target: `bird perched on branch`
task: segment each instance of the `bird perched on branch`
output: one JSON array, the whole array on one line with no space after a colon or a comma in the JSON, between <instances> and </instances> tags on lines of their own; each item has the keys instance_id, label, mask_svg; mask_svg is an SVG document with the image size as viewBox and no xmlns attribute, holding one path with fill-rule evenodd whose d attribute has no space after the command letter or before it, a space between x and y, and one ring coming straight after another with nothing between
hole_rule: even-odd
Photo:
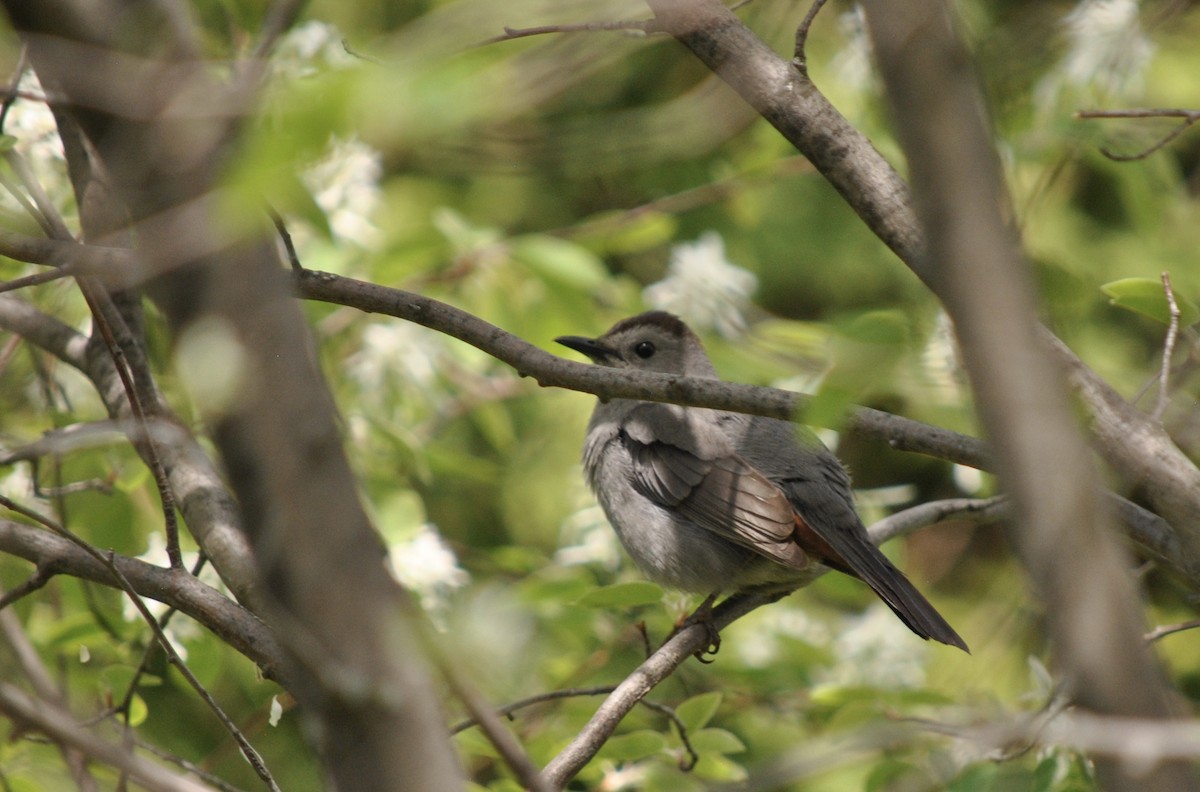
<instances>
[{"instance_id":1,"label":"bird perched on branch","mask_svg":"<svg viewBox=\"0 0 1200 792\"><path fill-rule=\"evenodd\" d=\"M966 643L903 574L875 547L854 508L849 477L839 460L811 434L786 421L716 410L626 399L599 402L588 425L583 457L587 480L630 557L651 580L674 589L709 594L708 606L719 592L795 582L815 561L866 582L915 634L966 650ZM653 310L621 321L597 339L566 335L555 340L605 366L715 379L719 378L698 337L675 315ZM710 630L715 647L720 639Z\"/></svg>"}]
</instances>

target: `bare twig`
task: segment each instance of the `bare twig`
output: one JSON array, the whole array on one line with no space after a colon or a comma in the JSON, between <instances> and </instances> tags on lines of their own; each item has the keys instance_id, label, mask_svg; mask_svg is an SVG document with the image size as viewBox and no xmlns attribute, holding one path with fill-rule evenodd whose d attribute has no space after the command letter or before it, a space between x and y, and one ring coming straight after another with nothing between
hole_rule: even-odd
<instances>
[{"instance_id":1,"label":"bare twig","mask_svg":"<svg viewBox=\"0 0 1200 792\"><path fill-rule=\"evenodd\" d=\"M616 20L569 24L536 26L525 28L516 28L505 26L503 34L484 40L477 46L484 46L504 41L533 36L561 33L590 32L603 31L634 31L644 33L649 32L650 20Z\"/></svg>"},{"instance_id":2,"label":"bare twig","mask_svg":"<svg viewBox=\"0 0 1200 792\"><path fill-rule=\"evenodd\" d=\"M261 757L178 654L155 617L149 610L138 592L117 563L117 555L112 551L104 553L76 536L53 520L7 498L0 495L0 505L37 522L61 537L70 541L105 567L148 624L171 663L176 667L201 698L210 708L237 743L246 759L273 792L278 792L278 788ZM175 566L175 571L183 573Z\"/></svg>"},{"instance_id":3,"label":"bare twig","mask_svg":"<svg viewBox=\"0 0 1200 792\"><path fill-rule=\"evenodd\" d=\"M27 48L22 46L16 66L13 70L10 87L4 92L5 96L0 108L0 135L3 131L9 112L21 96L19 89L20 82L28 66L28 57Z\"/></svg>"},{"instance_id":4,"label":"bare twig","mask_svg":"<svg viewBox=\"0 0 1200 792\"><path fill-rule=\"evenodd\" d=\"M223 641L258 665L265 676L287 685L286 674L282 666L282 648L272 633L257 617L215 589L190 575L184 570L171 570L134 559L117 557L115 561L138 593L178 609L209 629ZM0 551L63 574L117 588L118 582L93 547L56 533L9 520L0 520Z\"/></svg>"},{"instance_id":5,"label":"bare twig","mask_svg":"<svg viewBox=\"0 0 1200 792\"><path fill-rule=\"evenodd\" d=\"M0 293L10 292L76 275L75 269L69 265L57 269L33 274L5 282L0 282Z\"/></svg>"},{"instance_id":6,"label":"bare twig","mask_svg":"<svg viewBox=\"0 0 1200 792\"><path fill-rule=\"evenodd\" d=\"M105 741L76 724L73 716L62 708L44 700L35 699L8 682L0 682L0 710L21 726L42 732L56 741L121 770L152 792L211 792L212 788L188 778L179 776L121 747Z\"/></svg>"},{"instance_id":7,"label":"bare twig","mask_svg":"<svg viewBox=\"0 0 1200 792\"><path fill-rule=\"evenodd\" d=\"M51 566L38 566L32 575L19 585L5 592L0 597L0 611L4 610L11 604L27 595L44 587L57 573Z\"/></svg>"},{"instance_id":8,"label":"bare twig","mask_svg":"<svg viewBox=\"0 0 1200 792\"><path fill-rule=\"evenodd\" d=\"M211 694L193 673L177 652L161 626L136 590L115 562L116 555L110 550L107 554L101 554L102 559L151 630L169 660L214 714L235 741L244 757L272 792L280 792L279 788L261 756Z\"/></svg>"},{"instance_id":9,"label":"bare twig","mask_svg":"<svg viewBox=\"0 0 1200 792\"><path fill-rule=\"evenodd\" d=\"M1200 628L1200 619L1195 619L1171 625L1161 625L1146 633L1143 637L1148 642L1154 642L1166 636L1198 628Z\"/></svg>"},{"instance_id":10,"label":"bare twig","mask_svg":"<svg viewBox=\"0 0 1200 792\"><path fill-rule=\"evenodd\" d=\"M523 748L501 721L501 715L468 680L459 670L455 664L430 636L426 635L425 645L451 690L472 716L474 723L480 727L485 736L516 776L523 789L533 792L553 792L554 787L548 784Z\"/></svg>"},{"instance_id":11,"label":"bare twig","mask_svg":"<svg viewBox=\"0 0 1200 792\"><path fill-rule=\"evenodd\" d=\"M1161 275L1164 292L1169 308L1169 322L1164 344L1159 381L1158 399L1152 415L1154 420L1160 422L1169 402L1169 381L1171 364L1178 333L1181 313L1173 291L1169 272L1164 271Z\"/></svg>"},{"instance_id":12,"label":"bare twig","mask_svg":"<svg viewBox=\"0 0 1200 792\"><path fill-rule=\"evenodd\" d=\"M1200 111L1175 108L1169 109L1090 110L1078 111L1074 116L1079 119L1144 118L1179 118L1183 119L1177 127L1150 146L1133 154L1118 154L1106 148L1099 149L1103 155L1115 161L1128 162L1146 158L1172 142L1200 120Z\"/></svg>"},{"instance_id":13,"label":"bare twig","mask_svg":"<svg viewBox=\"0 0 1200 792\"><path fill-rule=\"evenodd\" d=\"M806 44L810 29L817 15L828 0L813 0L811 7L796 31L794 53L792 63L801 73L807 74L807 63Z\"/></svg>"}]
</instances>

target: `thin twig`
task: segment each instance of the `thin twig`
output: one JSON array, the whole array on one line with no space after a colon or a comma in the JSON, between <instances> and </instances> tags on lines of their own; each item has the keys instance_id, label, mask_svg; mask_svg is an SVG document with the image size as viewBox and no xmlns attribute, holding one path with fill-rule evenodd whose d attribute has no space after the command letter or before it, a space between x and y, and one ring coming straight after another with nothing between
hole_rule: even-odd
<instances>
[{"instance_id":1,"label":"thin twig","mask_svg":"<svg viewBox=\"0 0 1200 792\"><path fill-rule=\"evenodd\" d=\"M1195 619L1175 624L1159 626L1143 635L1144 640L1148 642L1154 642L1166 636L1185 631L1200 628L1200 619Z\"/></svg>"},{"instance_id":2,"label":"thin twig","mask_svg":"<svg viewBox=\"0 0 1200 792\"><path fill-rule=\"evenodd\" d=\"M116 554L110 551L106 554L100 554L102 560L116 579L150 628L172 665L177 668L189 684L216 716L238 745L243 755L272 792L281 792L260 754L250 743L237 726L193 673L180 656L154 616L115 562Z\"/></svg>"},{"instance_id":3,"label":"thin twig","mask_svg":"<svg viewBox=\"0 0 1200 792\"><path fill-rule=\"evenodd\" d=\"M617 687L610 685L579 688L572 688L538 694L511 702L495 711L498 716L508 717L520 710L537 704L571 698L605 695L611 694ZM682 743L689 756L688 760L681 760L680 766L682 770L689 771L694 767L699 758L688 736L686 726L678 717L674 708L657 702L641 699L637 703L668 718L675 727ZM454 725L451 729L451 734L457 734L480 724L476 718L468 718Z\"/></svg>"},{"instance_id":4,"label":"thin twig","mask_svg":"<svg viewBox=\"0 0 1200 792\"><path fill-rule=\"evenodd\" d=\"M24 288L74 276L76 270L70 265L66 265L57 269L44 271L5 282L0 282L0 293L15 291Z\"/></svg>"},{"instance_id":5,"label":"thin twig","mask_svg":"<svg viewBox=\"0 0 1200 792\"><path fill-rule=\"evenodd\" d=\"M0 494L0 505L37 522L59 536L70 541L104 566L130 600L151 629L170 661L214 713L237 743L243 754L272 792L279 792L279 788L258 753L178 654L139 594L116 563L117 555L112 551L102 552L63 527L55 521ZM177 574L186 574L181 570L177 570Z\"/></svg>"},{"instance_id":6,"label":"thin twig","mask_svg":"<svg viewBox=\"0 0 1200 792\"><path fill-rule=\"evenodd\" d=\"M495 709L459 670L457 666L428 634L425 641L426 649L447 684L471 715L488 740L515 775L523 788L532 792L554 792L554 787L550 785L511 732L501 723L500 716Z\"/></svg>"},{"instance_id":7,"label":"thin twig","mask_svg":"<svg viewBox=\"0 0 1200 792\"><path fill-rule=\"evenodd\" d=\"M10 683L0 681L0 710L21 727L37 729L58 743L69 746L91 757L126 772L147 789L156 792L207 792L211 787L177 775L121 747L101 739L77 724L70 712L47 701L34 698Z\"/></svg>"},{"instance_id":8,"label":"thin twig","mask_svg":"<svg viewBox=\"0 0 1200 792\"><path fill-rule=\"evenodd\" d=\"M1163 148L1200 120L1200 111L1174 108L1170 109L1092 110L1076 111L1075 117L1079 119L1146 118L1178 118L1182 119L1179 125L1152 145L1133 154L1118 154L1106 148L1099 149L1103 155L1115 161L1125 162L1143 159Z\"/></svg>"},{"instance_id":9,"label":"thin twig","mask_svg":"<svg viewBox=\"0 0 1200 792\"><path fill-rule=\"evenodd\" d=\"M154 653L154 645L148 645L143 653L142 658L128 685L120 703L114 707L115 712L123 713L128 719L133 698L136 693L141 678L149 668ZM159 630L165 632L167 626L178 610L173 607L169 607L158 619ZM206 558L202 553L190 573L194 577L198 577L206 562Z\"/></svg>"},{"instance_id":10,"label":"thin twig","mask_svg":"<svg viewBox=\"0 0 1200 792\"><path fill-rule=\"evenodd\" d=\"M289 264L294 274L298 274L304 270L297 252L292 238L281 215L273 207L267 206L267 212L285 249Z\"/></svg>"},{"instance_id":11,"label":"thin twig","mask_svg":"<svg viewBox=\"0 0 1200 792\"><path fill-rule=\"evenodd\" d=\"M525 28L513 28L505 25L503 34L482 41L478 46L485 46L504 41L533 36L561 33L607 31L635 31L645 33L649 32L652 20L617 20L584 23L537 26Z\"/></svg>"},{"instance_id":12,"label":"thin twig","mask_svg":"<svg viewBox=\"0 0 1200 792\"><path fill-rule=\"evenodd\" d=\"M52 567L39 565L31 576L19 585L5 592L0 597L0 611L27 595L44 587L57 573Z\"/></svg>"},{"instance_id":13,"label":"thin twig","mask_svg":"<svg viewBox=\"0 0 1200 792\"><path fill-rule=\"evenodd\" d=\"M828 0L815 0L796 31L794 53L792 63L801 73L807 74L807 65L806 44L810 29L817 15Z\"/></svg>"},{"instance_id":14,"label":"thin twig","mask_svg":"<svg viewBox=\"0 0 1200 792\"><path fill-rule=\"evenodd\" d=\"M5 97L0 109L0 133L2 133L9 113L16 101L21 95L19 89L20 82L28 66L28 46L23 44L21 48L17 63L14 69L11 85L5 92Z\"/></svg>"},{"instance_id":15,"label":"thin twig","mask_svg":"<svg viewBox=\"0 0 1200 792\"><path fill-rule=\"evenodd\" d=\"M133 380L133 369L116 337L106 311L102 308L101 301L112 306L108 294L92 278L79 278L81 291L92 312L94 323L113 359L115 369L122 382L133 417L144 431L148 433L148 420L138 391ZM145 444L147 464L153 476L159 493L164 520L167 552L172 568L182 569L182 554L180 548L175 499L165 470L153 439L148 437ZM121 327L126 336L130 335L128 327ZM114 311L114 316L119 319L119 315Z\"/></svg>"},{"instance_id":16,"label":"thin twig","mask_svg":"<svg viewBox=\"0 0 1200 792\"><path fill-rule=\"evenodd\" d=\"M1164 292L1168 303L1170 319L1164 345L1159 381L1158 399L1152 415L1155 421L1160 421L1168 405L1169 399L1169 381L1171 364L1178 333L1181 313L1172 288L1169 271L1164 271L1161 275Z\"/></svg>"},{"instance_id":17,"label":"thin twig","mask_svg":"<svg viewBox=\"0 0 1200 792\"><path fill-rule=\"evenodd\" d=\"M679 768L685 772L691 771L699 761L699 755L692 744L686 726L678 716L675 709L666 705L644 699L637 702L642 706L665 716L674 726L684 749L687 753L687 757L679 759Z\"/></svg>"}]
</instances>

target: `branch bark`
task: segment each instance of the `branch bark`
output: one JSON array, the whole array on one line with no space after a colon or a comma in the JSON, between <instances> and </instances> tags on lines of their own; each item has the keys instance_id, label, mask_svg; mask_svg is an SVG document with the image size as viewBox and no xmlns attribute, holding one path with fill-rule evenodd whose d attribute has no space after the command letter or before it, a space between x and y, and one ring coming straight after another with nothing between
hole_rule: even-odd
<instances>
[{"instance_id":1,"label":"branch bark","mask_svg":"<svg viewBox=\"0 0 1200 792\"><path fill-rule=\"evenodd\" d=\"M49 702L33 698L10 683L0 681L0 711L17 723L45 734L52 739L120 770L152 792L214 792L212 787L176 774L133 753L126 748L103 740L77 724L70 713Z\"/></svg>"},{"instance_id":2,"label":"branch bark","mask_svg":"<svg viewBox=\"0 0 1200 792\"><path fill-rule=\"evenodd\" d=\"M928 238L928 271L955 324L982 422L993 442L1001 482L1014 499L1013 531L1018 550L1044 602L1049 631L1070 696L1080 705L1102 713L1135 717L1167 718L1173 714L1165 675L1142 643L1140 599L1129 575L1130 563L1114 540L1111 513L1099 496L1092 458L1075 427L1063 378L1040 339L1032 278L1007 213L1009 204L982 99L966 48L957 37L950 8L941 0L918 0L902 5L876 0L867 4L869 25L900 138L907 155L918 210ZM1101 781L1107 789L1182 790L1199 789L1187 763L1165 763L1137 776L1118 761L1096 758Z\"/></svg>"},{"instance_id":3,"label":"branch bark","mask_svg":"<svg viewBox=\"0 0 1200 792\"><path fill-rule=\"evenodd\" d=\"M808 158L868 226L936 295L939 291L926 252L927 239L919 226L908 186L870 142L833 107L810 80L801 63L782 60L717 0L646 0L656 17L651 29L672 35L726 82ZM1195 519L1200 506L1200 470L1165 438L1150 419L1126 406L1119 408L1108 402L1110 395L1120 400L1106 385L1107 394L1075 376L1082 363L1062 344L1056 344L1057 355L1076 392L1091 414L1095 435L1102 440L1102 450L1130 491L1137 487L1153 508L1173 525L1188 558L1177 561L1192 587L1200 590L1200 520ZM1127 443L1130 437L1153 441L1148 443Z\"/></svg>"},{"instance_id":4,"label":"branch bark","mask_svg":"<svg viewBox=\"0 0 1200 792\"><path fill-rule=\"evenodd\" d=\"M140 595L165 603L186 614L211 631L224 642L257 664L266 676L288 687L283 650L274 635L258 617L184 570L164 568L134 559L117 556L115 563ZM0 551L27 560L41 569L98 583L120 589L120 584L105 565L77 545L48 531L8 520L0 520Z\"/></svg>"},{"instance_id":5,"label":"branch bark","mask_svg":"<svg viewBox=\"0 0 1200 792\"><path fill-rule=\"evenodd\" d=\"M345 790L398 789L445 790L461 788L460 770L444 730L430 725L444 722L413 626L414 606L384 569L384 551L357 498L358 488L342 450L331 398L317 368L311 340L269 236L261 228L231 232L216 210L220 174L232 139L253 95L248 80L219 84L209 63L189 57L190 46L161 14L157 0L115 1L49 0L35 4L3 0L42 83L64 101L55 110L68 115L101 163L138 234L139 251L151 272L161 273L149 287L177 339L221 346L223 376L233 369L233 386L205 406L249 536L266 602L263 614L283 641L291 685L333 782ZM199 378L214 378L218 371L195 370ZM176 110L203 108L208 115ZM256 74L253 63L238 74Z\"/></svg>"}]
</instances>

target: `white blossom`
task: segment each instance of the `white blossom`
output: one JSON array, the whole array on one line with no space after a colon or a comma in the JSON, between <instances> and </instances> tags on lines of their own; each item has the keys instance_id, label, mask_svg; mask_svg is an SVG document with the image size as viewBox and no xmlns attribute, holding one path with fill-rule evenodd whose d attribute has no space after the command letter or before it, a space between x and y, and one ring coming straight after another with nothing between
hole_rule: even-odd
<instances>
[{"instance_id":1,"label":"white blossom","mask_svg":"<svg viewBox=\"0 0 1200 792\"><path fill-rule=\"evenodd\" d=\"M761 609L751 621L736 623L729 628L732 632L731 639L725 645L732 646L742 664L751 668L766 668L777 662L786 651L787 642L797 640L819 648L828 647L833 637L828 625L821 621L810 618L802 609L793 607L773 607Z\"/></svg>"},{"instance_id":2,"label":"white blossom","mask_svg":"<svg viewBox=\"0 0 1200 792\"><path fill-rule=\"evenodd\" d=\"M432 523L426 523L419 527L413 537L390 545L388 555L390 570L399 582L417 595L423 608L433 616L448 609L450 596L457 590L467 585L470 580L469 574L459 566L457 557Z\"/></svg>"},{"instance_id":3,"label":"white blossom","mask_svg":"<svg viewBox=\"0 0 1200 792\"><path fill-rule=\"evenodd\" d=\"M846 627L834 637L833 644L836 661L819 677L823 684L854 687L865 686L884 688L914 688L923 685L926 679L925 664L928 647L914 637L909 629L883 603L875 603L859 615L845 619Z\"/></svg>"},{"instance_id":4,"label":"white blossom","mask_svg":"<svg viewBox=\"0 0 1200 792\"><path fill-rule=\"evenodd\" d=\"M280 40L273 53L272 66L277 75L287 78L308 77L328 69L344 68L356 64L356 59L347 52L340 31L333 25L317 20L311 20L288 31Z\"/></svg>"},{"instance_id":5,"label":"white blossom","mask_svg":"<svg viewBox=\"0 0 1200 792\"><path fill-rule=\"evenodd\" d=\"M757 287L757 279L754 274L729 262L726 257L723 239L717 232L710 231L703 234L696 242L677 245L673 248L666 277L644 289L643 298L650 306L677 314L697 330L713 330L726 337L737 337L747 329L745 313L751 305L750 297Z\"/></svg>"},{"instance_id":6,"label":"white blossom","mask_svg":"<svg viewBox=\"0 0 1200 792\"><path fill-rule=\"evenodd\" d=\"M1154 47L1140 26L1138 0L1082 0L1063 21L1068 41L1067 52L1057 66L1041 81L1036 90L1037 106L1044 112L1053 111L1066 90L1092 101L1132 96L1142 92L1146 72L1154 54Z\"/></svg>"},{"instance_id":7,"label":"white blossom","mask_svg":"<svg viewBox=\"0 0 1200 792\"><path fill-rule=\"evenodd\" d=\"M840 14L838 18L839 31L847 44L836 53L831 62L831 70L839 82L858 92L875 91L876 81L871 43L867 29L865 13L861 5L856 4L852 10Z\"/></svg>"},{"instance_id":8,"label":"white blossom","mask_svg":"<svg viewBox=\"0 0 1200 792\"><path fill-rule=\"evenodd\" d=\"M326 216L333 234L340 240L368 248L378 242L381 233L372 218L382 201L380 182L382 171L381 156L378 151L359 140L334 138L325 156L300 175L302 180Z\"/></svg>"},{"instance_id":9,"label":"white blossom","mask_svg":"<svg viewBox=\"0 0 1200 792\"><path fill-rule=\"evenodd\" d=\"M439 373L447 355L442 335L432 333L409 322L392 321L383 323L372 323L364 329L360 349L349 358L347 365L352 377L360 386L365 397L389 400L395 386L410 385L423 392L430 393L436 389Z\"/></svg>"}]
</instances>

